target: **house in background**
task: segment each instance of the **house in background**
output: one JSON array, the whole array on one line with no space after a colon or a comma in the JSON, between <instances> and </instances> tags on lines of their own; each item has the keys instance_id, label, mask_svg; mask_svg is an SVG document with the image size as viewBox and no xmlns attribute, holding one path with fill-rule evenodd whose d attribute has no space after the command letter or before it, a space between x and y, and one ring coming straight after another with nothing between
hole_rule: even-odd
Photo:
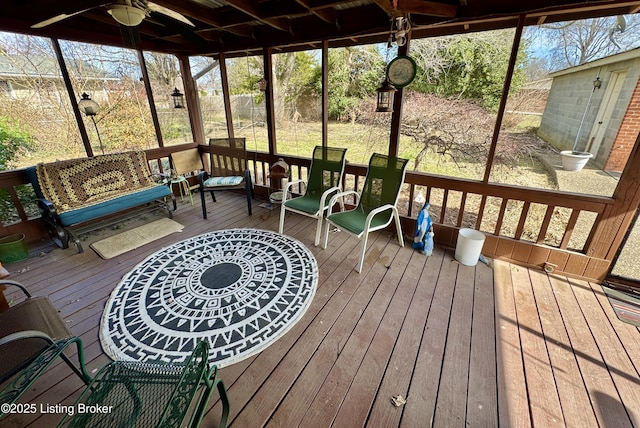
<instances>
[{"instance_id":1,"label":"house in background","mask_svg":"<svg viewBox=\"0 0 640 428\"><path fill-rule=\"evenodd\" d=\"M0 94L12 99L20 99L44 105L53 104L53 108L59 103L61 97L67 96L63 79L58 62L55 57L41 56L33 56L28 58L23 55L0 52ZM75 71L74 75L82 76L82 91L91 91L91 95L98 101L108 99L103 89L108 83L117 84L121 80L118 76L104 72L100 69L83 60L68 60L67 65L70 69Z\"/></svg>"},{"instance_id":2,"label":"house in background","mask_svg":"<svg viewBox=\"0 0 640 428\"><path fill-rule=\"evenodd\" d=\"M586 63L549 74L553 81L538 133L538 136L560 150L571 150L577 141L576 150L593 153L593 163L599 168L609 171L623 171L640 129L640 47ZM595 87L594 82L598 77L601 83L600 89Z\"/></svg>"}]
</instances>

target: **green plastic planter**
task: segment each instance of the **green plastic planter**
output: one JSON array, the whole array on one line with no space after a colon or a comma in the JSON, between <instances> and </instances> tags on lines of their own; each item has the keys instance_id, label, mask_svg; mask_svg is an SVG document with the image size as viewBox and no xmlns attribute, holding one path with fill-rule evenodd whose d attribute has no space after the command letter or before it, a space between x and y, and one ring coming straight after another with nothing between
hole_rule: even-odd
<instances>
[{"instance_id":1,"label":"green plastic planter","mask_svg":"<svg viewBox=\"0 0 640 428\"><path fill-rule=\"evenodd\" d=\"M15 234L0 238L0 262L7 264L26 259L29 257L29 253L24 234Z\"/></svg>"}]
</instances>

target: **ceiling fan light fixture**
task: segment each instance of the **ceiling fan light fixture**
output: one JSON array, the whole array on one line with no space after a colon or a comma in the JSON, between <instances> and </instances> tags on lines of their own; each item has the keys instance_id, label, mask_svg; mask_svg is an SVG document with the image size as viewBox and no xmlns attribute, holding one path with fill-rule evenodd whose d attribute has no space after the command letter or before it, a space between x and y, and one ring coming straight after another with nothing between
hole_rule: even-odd
<instances>
[{"instance_id":1,"label":"ceiling fan light fixture","mask_svg":"<svg viewBox=\"0 0 640 428\"><path fill-rule=\"evenodd\" d=\"M124 5L113 4L109 6L108 11L116 21L123 25L128 26L138 26L143 20L146 16L144 11L135 7Z\"/></svg>"}]
</instances>

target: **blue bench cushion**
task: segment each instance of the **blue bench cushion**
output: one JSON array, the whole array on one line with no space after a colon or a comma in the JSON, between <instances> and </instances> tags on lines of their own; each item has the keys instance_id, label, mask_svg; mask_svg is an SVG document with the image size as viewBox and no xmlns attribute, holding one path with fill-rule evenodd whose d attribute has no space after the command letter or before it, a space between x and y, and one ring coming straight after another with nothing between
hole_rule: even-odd
<instances>
[{"instance_id":1,"label":"blue bench cushion","mask_svg":"<svg viewBox=\"0 0 640 428\"><path fill-rule=\"evenodd\" d=\"M69 226L91 220L123 210L135 207L166 196L170 195L171 191L169 187L165 185L158 185L151 187L95 204L63 212L58 215L60 222L63 226Z\"/></svg>"}]
</instances>

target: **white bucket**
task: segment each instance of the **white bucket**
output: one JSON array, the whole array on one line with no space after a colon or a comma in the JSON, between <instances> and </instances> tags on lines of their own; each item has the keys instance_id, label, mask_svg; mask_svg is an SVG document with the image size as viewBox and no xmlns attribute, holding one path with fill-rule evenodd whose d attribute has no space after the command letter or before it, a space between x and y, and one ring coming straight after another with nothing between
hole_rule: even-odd
<instances>
[{"instance_id":1,"label":"white bucket","mask_svg":"<svg viewBox=\"0 0 640 428\"><path fill-rule=\"evenodd\" d=\"M468 266L475 266L478 262L485 239L485 235L477 230L466 228L459 229L459 231L455 254L455 259L462 264Z\"/></svg>"}]
</instances>

